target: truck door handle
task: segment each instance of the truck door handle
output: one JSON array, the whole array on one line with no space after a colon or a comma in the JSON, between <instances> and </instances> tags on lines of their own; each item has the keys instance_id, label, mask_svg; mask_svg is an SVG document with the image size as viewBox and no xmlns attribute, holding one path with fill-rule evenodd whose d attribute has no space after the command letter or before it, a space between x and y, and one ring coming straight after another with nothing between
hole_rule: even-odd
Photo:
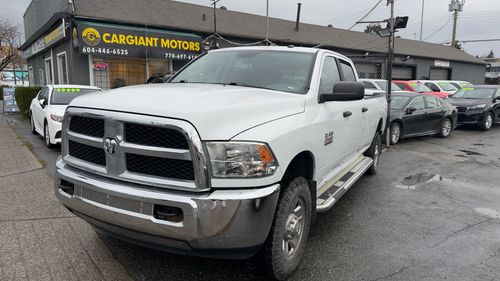
<instances>
[{"instance_id":1,"label":"truck door handle","mask_svg":"<svg viewBox=\"0 0 500 281\"><path fill-rule=\"evenodd\" d=\"M348 117L352 115L352 112L350 111L345 111L344 113L343 111L343 116L344 118Z\"/></svg>"},{"instance_id":2,"label":"truck door handle","mask_svg":"<svg viewBox=\"0 0 500 281\"><path fill-rule=\"evenodd\" d=\"M368 108L367 107L363 107L362 110L363 113L368 111Z\"/></svg>"}]
</instances>

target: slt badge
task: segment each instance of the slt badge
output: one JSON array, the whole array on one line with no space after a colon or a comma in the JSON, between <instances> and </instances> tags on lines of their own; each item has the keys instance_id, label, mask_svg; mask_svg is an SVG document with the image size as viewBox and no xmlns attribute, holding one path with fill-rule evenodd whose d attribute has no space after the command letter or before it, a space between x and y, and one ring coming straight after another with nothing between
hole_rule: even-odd
<instances>
[{"instance_id":1,"label":"slt badge","mask_svg":"<svg viewBox=\"0 0 500 281\"><path fill-rule=\"evenodd\" d=\"M104 142L104 149L111 155L115 154L117 150L117 145L118 145L116 140L111 138L107 138Z\"/></svg>"}]
</instances>

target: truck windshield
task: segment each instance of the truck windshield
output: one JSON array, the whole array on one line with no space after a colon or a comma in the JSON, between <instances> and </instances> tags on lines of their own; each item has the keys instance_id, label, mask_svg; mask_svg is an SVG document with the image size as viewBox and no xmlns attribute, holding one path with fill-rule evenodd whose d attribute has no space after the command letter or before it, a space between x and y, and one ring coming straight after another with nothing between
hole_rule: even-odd
<instances>
[{"instance_id":1,"label":"truck windshield","mask_svg":"<svg viewBox=\"0 0 500 281\"><path fill-rule=\"evenodd\" d=\"M90 93L99 91L101 90L89 88L55 88L52 93L51 98L51 104L54 105L66 105L70 103L73 99L79 96Z\"/></svg>"},{"instance_id":2,"label":"truck windshield","mask_svg":"<svg viewBox=\"0 0 500 281\"><path fill-rule=\"evenodd\" d=\"M196 83L219 84L238 86L261 88L279 91L302 94L306 92L314 61L315 53L310 53L279 51L259 50L227 50L221 51L209 52L192 63L175 76L171 83Z\"/></svg>"}]
</instances>

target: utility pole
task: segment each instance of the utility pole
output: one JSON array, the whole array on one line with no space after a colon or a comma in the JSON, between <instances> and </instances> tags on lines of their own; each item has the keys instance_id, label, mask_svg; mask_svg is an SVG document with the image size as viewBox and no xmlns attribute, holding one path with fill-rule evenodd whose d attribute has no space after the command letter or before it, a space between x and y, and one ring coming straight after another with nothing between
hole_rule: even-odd
<instances>
[{"instance_id":1,"label":"utility pole","mask_svg":"<svg viewBox=\"0 0 500 281\"><path fill-rule=\"evenodd\" d=\"M269 45L269 0L266 0L266 40L265 38L266 45Z\"/></svg>"},{"instance_id":2,"label":"utility pole","mask_svg":"<svg viewBox=\"0 0 500 281\"><path fill-rule=\"evenodd\" d=\"M390 5L391 12L390 13L389 25L388 26L390 33L388 45L388 57L386 74L386 78L388 82L387 89L387 99L388 105L386 127L386 147L390 147L390 139L391 135L390 128L390 105L391 101L392 81L392 66L394 58L394 41L395 37L394 20L394 0L387 0L387 5Z\"/></svg>"},{"instance_id":3,"label":"utility pole","mask_svg":"<svg viewBox=\"0 0 500 281\"><path fill-rule=\"evenodd\" d=\"M422 0L422 6L421 17L420 34L420 39L418 40L422 41L423 33L424 16L424 10L425 4L425 0Z\"/></svg>"},{"instance_id":4,"label":"utility pole","mask_svg":"<svg viewBox=\"0 0 500 281\"><path fill-rule=\"evenodd\" d=\"M458 12L462 12L465 0L451 0L451 4L449 4L449 12L453 12L453 29L451 46L455 48L456 46L456 36L457 26Z\"/></svg>"},{"instance_id":5,"label":"utility pole","mask_svg":"<svg viewBox=\"0 0 500 281\"><path fill-rule=\"evenodd\" d=\"M214 3L212 3L213 7L214 25L214 34L217 34L217 29L216 25L217 27L216 20L216 4L221 0L210 0Z\"/></svg>"}]
</instances>

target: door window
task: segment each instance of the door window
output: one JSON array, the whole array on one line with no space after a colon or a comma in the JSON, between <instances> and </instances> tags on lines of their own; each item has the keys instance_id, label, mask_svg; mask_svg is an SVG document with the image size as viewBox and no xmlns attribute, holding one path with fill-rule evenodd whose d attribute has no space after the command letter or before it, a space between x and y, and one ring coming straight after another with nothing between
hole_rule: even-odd
<instances>
[{"instance_id":1,"label":"door window","mask_svg":"<svg viewBox=\"0 0 500 281\"><path fill-rule=\"evenodd\" d=\"M45 84L53 84L53 78L52 73L53 75L52 66L52 60L53 59L49 58L45 60L45 77L46 79Z\"/></svg>"},{"instance_id":2,"label":"door window","mask_svg":"<svg viewBox=\"0 0 500 281\"><path fill-rule=\"evenodd\" d=\"M340 81L340 77L338 67L335 58L331 57L326 57L324 61L321 76L319 90L319 94L328 94L333 92L333 88L335 83Z\"/></svg>"},{"instance_id":3,"label":"door window","mask_svg":"<svg viewBox=\"0 0 500 281\"><path fill-rule=\"evenodd\" d=\"M423 96L419 96L414 99L413 100L408 106L408 107L412 107L416 109L417 110L421 110L425 109L425 105L424 98Z\"/></svg>"},{"instance_id":4,"label":"door window","mask_svg":"<svg viewBox=\"0 0 500 281\"><path fill-rule=\"evenodd\" d=\"M433 91L436 92L440 92L440 91L439 87L432 83L428 82L426 82L425 85Z\"/></svg>"},{"instance_id":5,"label":"door window","mask_svg":"<svg viewBox=\"0 0 500 281\"><path fill-rule=\"evenodd\" d=\"M342 60L340 64L342 72L344 76L343 79L345 81L356 81L356 77L354 73L354 71L351 65L348 63Z\"/></svg>"},{"instance_id":6,"label":"door window","mask_svg":"<svg viewBox=\"0 0 500 281\"><path fill-rule=\"evenodd\" d=\"M442 107L440 102L436 97L432 96L425 96L426 101L428 110L429 109L434 109Z\"/></svg>"},{"instance_id":7,"label":"door window","mask_svg":"<svg viewBox=\"0 0 500 281\"><path fill-rule=\"evenodd\" d=\"M67 66L66 53L64 52L62 53L57 55L57 62L58 76L58 80L59 84L68 84L68 71Z\"/></svg>"}]
</instances>

